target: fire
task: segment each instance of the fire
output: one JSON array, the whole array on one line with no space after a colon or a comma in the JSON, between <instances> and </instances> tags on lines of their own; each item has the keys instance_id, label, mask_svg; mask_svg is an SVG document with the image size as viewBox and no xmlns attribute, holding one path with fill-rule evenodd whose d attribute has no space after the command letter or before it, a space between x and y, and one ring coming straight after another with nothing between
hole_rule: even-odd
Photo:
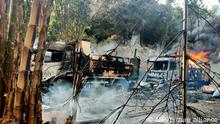
<instances>
[{"instance_id":1,"label":"fire","mask_svg":"<svg viewBox=\"0 0 220 124\"><path fill-rule=\"evenodd\" d=\"M196 51L191 50L189 53L190 58L195 61L203 62L204 63L208 63L209 61L208 56L209 52L202 51L198 53L194 52Z\"/></svg>"}]
</instances>

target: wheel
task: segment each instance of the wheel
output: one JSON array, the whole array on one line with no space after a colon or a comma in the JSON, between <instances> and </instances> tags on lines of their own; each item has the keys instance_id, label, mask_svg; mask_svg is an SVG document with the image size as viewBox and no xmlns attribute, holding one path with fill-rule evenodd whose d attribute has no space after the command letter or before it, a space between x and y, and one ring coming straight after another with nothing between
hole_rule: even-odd
<instances>
[{"instance_id":1,"label":"wheel","mask_svg":"<svg viewBox=\"0 0 220 124\"><path fill-rule=\"evenodd\" d=\"M117 91L128 91L129 87L128 81L124 79L118 79L120 80L116 80L113 82L113 86L116 90Z\"/></svg>"}]
</instances>

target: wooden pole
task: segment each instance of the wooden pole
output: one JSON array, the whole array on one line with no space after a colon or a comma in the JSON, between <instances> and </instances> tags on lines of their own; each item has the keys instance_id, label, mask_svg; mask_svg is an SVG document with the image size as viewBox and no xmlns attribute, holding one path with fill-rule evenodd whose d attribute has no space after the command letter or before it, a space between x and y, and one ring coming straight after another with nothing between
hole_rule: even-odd
<instances>
[{"instance_id":1,"label":"wooden pole","mask_svg":"<svg viewBox=\"0 0 220 124\"><path fill-rule=\"evenodd\" d=\"M186 85L187 81L186 83L187 77L186 78L187 74L187 39L188 41L187 37L188 38L187 34L188 28L188 0L185 0L184 4L183 19L184 20L183 23L183 54L182 59L183 63L182 70L182 102L183 106L182 111L184 124L186 123L186 95L187 89Z\"/></svg>"},{"instance_id":2,"label":"wooden pole","mask_svg":"<svg viewBox=\"0 0 220 124\"><path fill-rule=\"evenodd\" d=\"M74 56L74 58L73 63L74 61L73 69L74 73L73 74L73 81L74 87L73 91L74 101L76 103L78 99L78 96L77 95L79 94L82 81L81 65L81 52L79 42L76 42ZM77 112L77 108L73 109L73 114L72 123L75 124L76 122Z\"/></svg>"}]
</instances>

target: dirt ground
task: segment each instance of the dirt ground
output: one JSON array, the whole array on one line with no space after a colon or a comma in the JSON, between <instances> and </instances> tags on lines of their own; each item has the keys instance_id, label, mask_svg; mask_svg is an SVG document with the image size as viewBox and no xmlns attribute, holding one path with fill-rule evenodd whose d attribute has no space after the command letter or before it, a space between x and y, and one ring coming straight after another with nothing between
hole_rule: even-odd
<instances>
[{"instance_id":1,"label":"dirt ground","mask_svg":"<svg viewBox=\"0 0 220 124\"><path fill-rule=\"evenodd\" d=\"M77 109L77 123L80 124L88 124L86 123L94 124L98 123L118 107L124 104L132 92L125 92L115 91L115 89L109 89L98 85L94 88L86 87L81 95L80 95L78 103L73 107L73 105L69 104L72 101L65 105L61 105L72 95L72 87L68 85L68 86L53 88L53 89L49 96L45 96L45 101L50 104L44 108L43 116L45 121L43 122L49 121L53 118L55 120L60 124L64 123L66 119L72 112L71 108ZM166 93L166 91L155 93L151 91L147 91L139 94L140 95L134 95L125 108L118 120L116 124L138 124L142 122L145 117L149 114L153 107L155 105L161 100ZM212 123L216 124L220 123L220 98L213 98L211 94L205 94L200 91L195 91L191 93L189 91L188 103L187 105L191 107L195 110L201 115L205 117L204 119L198 117L191 111L187 111L187 119L190 118L191 120L187 123ZM145 122L147 124L162 123L174 123L174 117L176 122L176 123L181 122L181 115L176 116L171 112L174 110L173 105L174 104L171 99L168 103L168 109L165 110L166 102L159 105L147 119ZM106 124L110 124L114 121L118 114L119 110L118 110L105 121ZM217 72L220 72L220 64L212 64L212 69ZM176 99L176 105L179 106L180 104L180 100ZM50 106L54 104L56 106Z\"/></svg>"}]
</instances>

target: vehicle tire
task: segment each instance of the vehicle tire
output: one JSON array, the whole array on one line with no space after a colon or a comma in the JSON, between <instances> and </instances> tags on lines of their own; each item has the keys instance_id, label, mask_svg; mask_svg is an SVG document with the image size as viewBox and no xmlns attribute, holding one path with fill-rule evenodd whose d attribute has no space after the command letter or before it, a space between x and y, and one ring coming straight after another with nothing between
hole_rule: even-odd
<instances>
[{"instance_id":1,"label":"vehicle tire","mask_svg":"<svg viewBox=\"0 0 220 124\"><path fill-rule=\"evenodd\" d=\"M115 91L124 91L125 90L122 85L116 85L115 89L117 90Z\"/></svg>"},{"instance_id":2,"label":"vehicle tire","mask_svg":"<svg viewBox=\"0 0 220 124\"><path fill-rule=\"evenodd\" d=\"M127 82L121 81L120 80L113 83L115 84L113 86L115 87L116 91L128 91L129 87L129 84Z\"/></svg>"}]
</instances>

